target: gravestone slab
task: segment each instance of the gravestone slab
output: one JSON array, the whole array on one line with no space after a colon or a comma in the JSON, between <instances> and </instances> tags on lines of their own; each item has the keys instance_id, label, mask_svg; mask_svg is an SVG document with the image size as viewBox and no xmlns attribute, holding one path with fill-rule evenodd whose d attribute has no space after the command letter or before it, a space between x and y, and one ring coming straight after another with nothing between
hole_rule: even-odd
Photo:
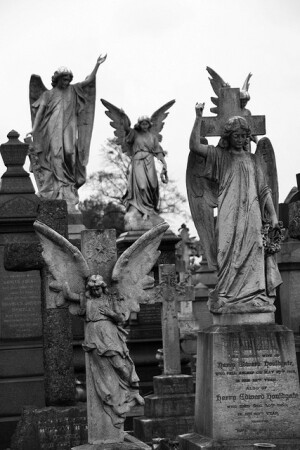
<instances>
[{"instance_id":1,"label":"gravestone slab","mask_svg":"<svg viewBox=\"0 0 300 450\"><path fill-rule=\"evenodd\" d=\"M11 442L11 450L69 450L73 446L83 444L87 442L87 422L86 407L82 405L78 406L66 407L50 407L38 409L34 407L28 407L24 408L21 419L18 424L17 428Z\"/></svg>"},{"instance_id":2,"label":"gravestone slab","mask_svg":"<svg viewBox=\"0 0 300 450\"><path fill-rule=\"evenodd\" d=\"M275 444L275 440L300 447L300 394L293 333L284 326L272 324L254 325L213 326L198 334L197 372L195 418L195 432L198 436L198 445L195 436L183 436L180 448L185 449L188 441L195 442L187 448L218 448L252 448L254 443L271 443ZM200 445L203 438L207 439L206 447ZM276 446L276 448L299 448L291 446ZM207 362L204 368L202 361Z\"/></svg>"}]
</instances>

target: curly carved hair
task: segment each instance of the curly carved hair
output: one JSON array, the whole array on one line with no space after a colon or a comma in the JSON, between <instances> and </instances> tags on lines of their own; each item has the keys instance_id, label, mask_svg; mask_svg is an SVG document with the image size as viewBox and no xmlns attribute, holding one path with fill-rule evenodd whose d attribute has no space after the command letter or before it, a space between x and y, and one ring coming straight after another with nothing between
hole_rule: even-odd
<instances>
[{"instance_id":1,"label":"curly carved hair","mask_svg":"<svg viewBox=\"0 0 300 450\"><path fill-rule=\"evenodd\" d=\"M246 132L245 133L247 137L248 138L249 138L251 134L251 130L245 118L244 118L240 116L234 116L228 120L224 127L224 130L218 145L223 148L227 148L229 145L229 139L230 135L240 129L241 129ZM247 140L245 145L244 150L248 150L248 140Z\"/></svg>"},{"instance_id":2,"label":"curly carved hair","mask_svg":"<svg viewBox=\"0 0 300 450\"><path fill-rule=\"evenodd\" d=\"M68 75L70 79L70 83L73 79L73 75L72 71L66 68L59 68L59 69L55 71L53 76L52 77L52 81L51 83L52 87L56 87L57 84L59 79L60 78L65 75Z\"/></svg>"}]
</instances>

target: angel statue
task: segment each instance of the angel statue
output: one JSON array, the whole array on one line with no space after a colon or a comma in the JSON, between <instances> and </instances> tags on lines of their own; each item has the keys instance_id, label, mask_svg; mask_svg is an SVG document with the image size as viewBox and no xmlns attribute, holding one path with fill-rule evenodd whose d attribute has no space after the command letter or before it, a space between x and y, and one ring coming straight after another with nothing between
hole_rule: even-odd
<instances>
[{"instance_id":1,"label":"angel statue","mask_svg":"<svg viewBox=\"0 0 300 450\"><path fill-rule=\"evenodd\" d=\"M32 129L26 136L33 136L33 142L30 148L31 169L34 173L40 197L48 199L66 199L69 212L76 212L75 206L78 202L78 189L86 182L86 168L89 157L89 151L94 118L96 86L95 79L99 66L106 60L106 56L100 55L92 72L84 81L74 84L70 84L73 78L72 71L65 67L58 68L52 77L52 89L48 90L44 85L40 76L31 75L29 92L32 125Z\"/></svg>"},{"instance_id":2,"label":"angel statue","mask_svg":"<svg viewBox=\"0 0 300 450\"><path fill-rule=\"evenodd\" d=\"M255 154L251 154L247 149L247 141L252 132L245 117L237 116L231 117L225 125L218 146L207 145L201 136L201 126L204 104L198 103L196 107L196 118L190 139L190 153L187 171L187 189L192 215L203 244L209 265L217 271L218 280L215 289L211 291L208 304L211 312L215 314L234 313L274 313L275 288L282 282L274 256L273 246L269 246L271 251L265 248L264 243L267 239L263 239L263 225L267 224L275 240L280 240L281 232L269 185L274 186L275 200L277 185L275 157L271 143L266 137L259 140ZM219 208L215 227L213 213L213 207Z\"/></svg>"},{"instance_id":3,"label":"angel statue","mask_svg":"<svg viewBox=\"0 0 300 450\"><path fill-rule=\"evenodd\" d=\"M82 316L85 320L85 336L83 344L83 348L88 356L87 370L91 375L94 390L98 399L91 407L92 414L96 414L94 424L100 422L96 412L99 401L101 406L100 416L106 415L112 429L122 429L126 414L132 406L145 403L139 392L139 379L136 372L126 344L126 331L122 326L128 318L131 311L139 311L139 302L147 302L155 290L153 278L147 275L156 261L160 253L157 249L164 233L169 227L166 223L159 224L144 234L120 256L113 269L112 276L112 282L108 287L100 274L92 274L88 264L82 253L67 240L43 223L36 221L34 225L43 249L43 257L52 278L49 289L59 293L55 305L61 307L69 307L70 313Z\"/></svg>"},{"instance_id":4,"label":"angel statue","mask_svg":"<svg viewBox=\"0 0 300 450\"><path fill-rule=\"evenodd\" d=\"M102 99L103 105L107 108L106 115L112 120L110 123L115 130L114 134L117 138L117 144L121 145L122 151L128 155L131 159L131 164L128 179L127 190L123 198L127 212L125 216L125 230L141 230L148 229L164 220L158 215L159 199L159 187L157 174L155 166L154 156L162 163L162 171L160 175L161 180L164 184L168 182L167 166L164 152L160 144L162 137L160 133L164 125L164 120L169 113L167 111L175 102L175 100L170 101L153 113L151 117L145 116L140 116L136 124L131 129L131 123L125 112L121 109Z\"/></svg>"}]
</instances>

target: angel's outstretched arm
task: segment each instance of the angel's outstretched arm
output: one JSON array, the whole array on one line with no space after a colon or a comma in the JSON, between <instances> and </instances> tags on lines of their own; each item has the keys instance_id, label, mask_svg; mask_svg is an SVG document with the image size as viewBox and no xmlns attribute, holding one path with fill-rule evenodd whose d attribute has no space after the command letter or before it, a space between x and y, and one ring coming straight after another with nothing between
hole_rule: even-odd
<instances>
[{"instance_id":1,"label":"angel's outstretched arm","mask_svg":"<svg viewBox=\"0 0 300 450\"><path fill-rule=\"evenodd\" d=\"M199 103L197 103L195 109L196 113L196 117L193 129L190 138L190 142L189 144L190 150L196 153L201 155L202 157L206 158L207 154L207 150L208 146L207 145L201 144L200 137L202 118L203 111L204 107L204 102L203 104Z\"/></svg>"},{"instance_id":2,"label":"angel's outstretched arm","mask_svg":"<svg viewBox=\"0 0 300 450\"><path fill-rule=\"evenodd\" d=\"M99 66L106 60L107 56L107 55L104 56L100 55L97 60L96 64L93 70L89 76L80 84L83 86L85 86L91 83L94 79L97 73Z\"/></svg>"}]
</instances>

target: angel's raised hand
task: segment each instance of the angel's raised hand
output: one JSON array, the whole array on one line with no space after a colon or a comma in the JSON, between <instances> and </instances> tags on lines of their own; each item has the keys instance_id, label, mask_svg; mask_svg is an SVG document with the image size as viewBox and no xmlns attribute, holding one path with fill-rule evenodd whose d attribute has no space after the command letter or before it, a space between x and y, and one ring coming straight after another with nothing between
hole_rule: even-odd
<instances>
[{"instance_id":1,"label":"angel's raised hand","mask_svg":"<svg viewBox=\"0 0 300 450\"><path fill-rule=\"evenodd\" d=\"M202 117L205 104L206 103L196 103L195 109L196 113L196 114L198 117Z\"/></svg>"},{"instance_id":2,"label":"angel's raised hand","mask_svg":"<svg viewBox=\"0 0 300 450\"><path fill-rule=\"evenodd\" d=\"M98 57L97 62L99 65L103 63L106 59L107 58L107 54L106 53L103 57L100 53L100 56Z\"/></svg>"}]
</instances>

